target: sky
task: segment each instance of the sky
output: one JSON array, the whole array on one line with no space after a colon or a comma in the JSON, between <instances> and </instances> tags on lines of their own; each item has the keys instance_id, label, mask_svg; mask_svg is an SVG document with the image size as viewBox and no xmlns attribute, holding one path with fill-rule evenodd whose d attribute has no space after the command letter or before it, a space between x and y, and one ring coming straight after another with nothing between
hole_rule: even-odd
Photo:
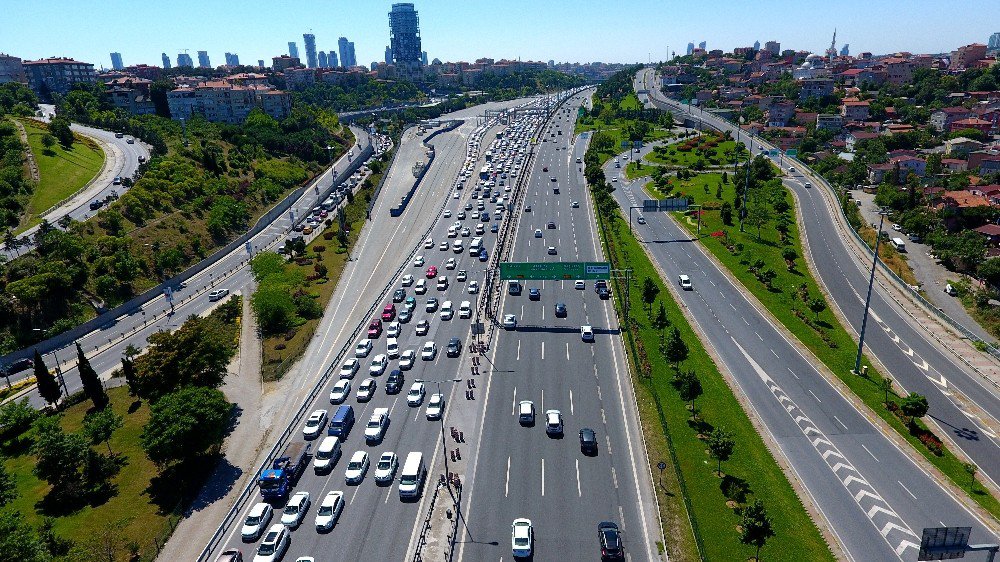
<instances>
[{"instance_id":1,"label":"sky","mask_svg":"<svg viewBox=\"0 0 1000 562\"><path fill-rule=\"evenodd\" d=\"M683 53L688 42L707 41L708 48L731 49L776 39L785 48L822 52L827 48L836 27L838 48L849 42L852 55L865 51L880 54L904 51L919 53L945 52L972 42L986 43L991 33L1000 31L995 0L962 0L955 2L920 0L771 0L687 1L665 0L630 0L626 2L583 0L416 0L424 51L444 61L471 61L481 57L568 62L643 62L667 59L670 52ZM142 63L160 65L162 51L176 64L176 55L186 49L197 64L197 50L207 50L214 66L224 64L224 52L236 53L245 65L287 53L287 42L295 41L304 60L303 32L316 34L318 51L334 51L340 35L355 42L359 65L382 60L389 37L387 14L393 2L373 0L160 0L1 0L0 51L26 59L66 56L110 68L110 52L120 52L126 65ZM89 13L80 9L81 4L93 8Z\"/></svg>"}]
</instances>

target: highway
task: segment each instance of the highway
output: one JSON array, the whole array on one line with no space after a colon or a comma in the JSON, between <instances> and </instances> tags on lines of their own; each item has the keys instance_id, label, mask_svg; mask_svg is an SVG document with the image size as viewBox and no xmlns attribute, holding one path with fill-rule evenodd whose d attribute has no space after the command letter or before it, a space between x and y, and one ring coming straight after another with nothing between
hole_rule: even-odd
<instances>
[{"instance_id":1,"label":"highway","mask_svg":"<svg viewBox=\"0 0 1000 562\"><path fill-rule=\"evenodd\" d=\"M915 453L903 450L877 426L813 366L819 362L787 339L754 302L749 302L698 245L665 214L646 213L647 225L636 225L638 234L670 283L683 273L692 276L694 291L677 291L707 343L712 346L754 409L835 534L849 560L915 560L920 531L925 527L972 525L973 542L996 541L995 522L983 522L909 456ZM648 197L636 182L613 193L623 208L636 205ZM800 221L808 229L821 219Z\"/></svg>"},{"instance_id":2,"label":"highway","mask_svg":"<svg viewBox=\"0 0 1000 562\"><path fill-rule=\"evenodd\" d=\"M500 332L489 363L491 368L486 383L486 414L481 423L482 437L473 460L476 472L468 484L467 533L461 533L460 560L511 560L510 527L514 518L527 517L534 522L536 560L585 560L598 558L597 523L615 521L623 531L628 560L658 560L655 541L662 541L649 469L618 324L611 300L600 301L590 280L584 290L574 289L574 281L524 281L522 295L510 296L503 285L499 314L516 314L518 329ZM600 261L603 257L579 159L586 151L585 139L570 143L577 108L591 91L573 98L537 148L538 154L523 203L532 209L520 211L511 261ZM548 409L560 409L565 429L564 438L547 437L543 412ZM578 433L583 426L595 430L599 442L598 453L590 457L581 452ZM520 426L515 406L522 400L532 400L538 421L531 427ZM582 342L580 330L585 323L595 327L595 342ZM567 317L555 317L554 304L565 303ZM529 300L528 289L540 289L539 301ZM557 255L549 255L549 246L555 247Z\"/></svg>"},{"instance_id":3,"label":"highway","mask_svg":"<svg viewBox=\"0 0 1000 562\"><path fill-rule=\"evenodd\" d=\"M976 352L965 343L954 349L949 349L915 324L912 318L889 294L889 290L879 282L872 293L870 319L865 336L866 352L876 358L885 368L885 374L907 393L914 392L927 396L930 407L928 420L978 466L980 476L991 481L996 491L1000 477L1000 388L961 362L961 355ZM799 162L781 158L775 162L786 174L785 184L794 192L800 208L800 227L806 235L806 244L812 263L832 300L856 334L860 332L871 265L870 256L859 252L841 229L851 227L839 224L837 204L830 192L821 186L821 178L812 174ZM732 125L713 116L696 110L698 118L718 129L736 134ZM656 105L680 111L678 102L665 100L656 88L651 88ZM652 84L652 68L640 72ZM761 146L754 137L750 142L756 154ZM814 188L804 188L806 182L813 183ZM747 142L745 133L739 140Z\"/></svg>"}]
</instances>

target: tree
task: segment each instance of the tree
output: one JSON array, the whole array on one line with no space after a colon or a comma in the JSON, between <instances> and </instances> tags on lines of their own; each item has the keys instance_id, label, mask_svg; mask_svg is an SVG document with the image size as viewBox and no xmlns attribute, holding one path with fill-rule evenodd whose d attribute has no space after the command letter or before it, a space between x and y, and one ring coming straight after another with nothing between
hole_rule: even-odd
<instances>
[{"instance_id":1,"label":"tree","mask_svg":"<svg viewBox=\"0 0 1000 562\"><path fill-rule=\"evenodd\" d=\"M721 475L721 462L728 460L731 456L735 446L735 442L731 433L721 428L716 428L710 435L707 442L711 457L718 461L718 469L717 474Z\"/></svg>"},{"instance_id":2,"label":"tree","mask_svg":"<svg viewBox=\"0 0 1000 562\"><path fill-rule=\"evenodd\" d=\"M810 301L808 305L810 310L814 312L815 318L818 322L818 314L824 311L827 307L825 301L821 298L815 298Z\"/></svg>"},{"instance_id":3,"label":"tree","mask_svg":"<svg viewBox=\"0 0 1000 562\"><path fill-rule=\"evenodd\" d=\"M977 271L978 276L989 285L995 287L1000 286L1000 258L991 258L984 261L978 266Z\"/></svg>"},{"instance_id":4,"label":"tree","mask_svg":"<svg viewBox=\"0 0 1000 562\"><path fill-rule=\"evenodd\" d=\"M660 289L656 283L650 278L646 277L643 282L642 293L642 301L647 306L647 310L651 312L651 307L660 291Z\"/></svg>"},{"instance_id":5,"label":"tree","mask_svg":"<svg viewBox=\"0 0 1000 562\"><path fill-rule=\"evenodd\" d=\"M99 410L90 412L85 415L83 422L83 432L93 446L102 443L106 443L110 455L114 455L110 445L110 439L115 431L123 426L123 417L117 414L110 408L104 408Z\"/></svg>"},{"instance_id":6,"label":"tree","mask_svg":"<svg viewBox=\"0 0 1000 562\"><path fill-rule=\"evenodd\" d=\"M731 203L727 201L722 203L720 210L720 217L724 224L728 226L732 226L733 224L732 220L733 216L733 207Z\"/></svg>"},{"instance_id":7,"label":"tree","mask_svg":"<svg viewBox=\"0 0 1000 562\"><path fill-rule=\"evenodd\" d=\"M135 368L134 361L123 355L122 362L122 373L129 391L130 396L140 397L141 393L141 384Z\"/></svg>"},{"instance_id":8,"label":"tree","mask_svg":"<svg viewBox=\"0 0 1000 562\"><path fill-rule=\"evenodd\" d=\"M761 229L769 223L772 219L772 210L765 205L758 202L753 202L747 205L747 213L745 219L746 223L750 226L756 228L757 232L757 239L759 240L761 236Z\"/></svg>"},{"instance_id":9,"label":"tree","mask_svg":"<svg viewBox=\"0 0 1000 562\"><path fill-rule=\"evenodd\" d=\"M798 257L796 250L791 246L784 246L781 251L782 258L784 259L789 266L789 269L793 268L795 259Z\"/></svg>"},{"instance_id":10,"label":"tree","mask_svg":"<svg viewBox=\"0 0 1000 562\"><path fill-rule=\"evenodd\" d=\"M293 297L283 284L260 284L251 298L251 306L263 334L268 335L284 332L293 325L296 315L296 305Z\"/></svg>"},{"instance_id":11,"label":"tree","mask_svg":"<svg viewBox=\"0 0 1000 562\"><path fill-rule=\"evenodd\" d=\"M102 409L107 406L109 399L105 390L102 382L83 351L78 341L76 344L78 355L78 368L84 392L93 403L96 408Z\"/></svg>"},{"instance_id":12,"label":"tree","mask_svg":"<svg viewBox=\"0 0 1000 562\"><path fill-rule=\"evenodd\" d=\"M56 117L51 120L49 124L49 131L59 142L65 149L71 148L74 141L74 136L71 130L69 121L63 117Z\"/></svg>"},{"instance_id":13,"label":"tree","mask_svg":"<svg viewBox=\"0 0 1000 562\"><path fill-rule=\"evenodd\" d=\"M16 510L1 510L0 515L0 550L6 560L15 560L19 562L49 562L51 557L45 545L34 530Z\"/></svg>"},{"instance_id":14,"label":"tree","mask_svg":"<svg viewBox=\"0 0 1000 562\"><path fill-rule=\"evenodd\" d=\"M758 497L754 502L743 509L741 525L741 534L740 539L743 544L754 546L756 547L755 559L759 561L759 554L761 549L771 537L775 536L771 520L768 516L761 500Z\"/></svg>"},{"instance_id":15,"label":"tree","mask_svg":"<svg viewBox=\"0 0 1000 562\"><path fill-rule=\"evenodd\" d=\"M4 458L0 456L0 509L18 497L18 493L16 487L16 483L12 474L8 472L3 462Z\"/></svg>"},{"instance_id":16,"label":"tree","mask_svg":"<svg viewBox=\"0 0 1000 562\"><path fill-rule=\"evenodd\" d=\"M923 417L927 414L929 407L926 397L916 393L911 392L907 397L903 398L902 402L900 406L902 413L910 418L911 429L916 427L916 420Z\"/></svg>"},{"instance_id":17,"label":"tree","mask_svg":"<svg viewBox=\"0 0 1000 562\"><path fill-rule=\"evenodd\" d=\"M12 401L0 406L0 443L8 439L19 436L30 428L32 424L40 415L39 411L30 405L27 397L18 402Z\"/></svg>"},{"instance_id":18,"label":"tree","mask_svg":"<svg viewBox=\"0 0 1000 562\"><path fill-rule=\"evenodd\" d=\"M964 463L963 467L970 476L970 492L974 490L976 481L975 478L979 467L975 464L970 462L968 463Z\"/></svg>"},{"instance_id":19,"label":"tree","mask_svg":"<svg viewBox=\"0 0 1000 562\"><path fill-rule=\"evenodd\" d=\"M658 330L661 345L663 342L664 335L663 331L670 326L670 322L665 310L664 303L660 302L658 312L652 323L653 327Z\"/></svg>"},{"instance_id":20,"label":"tree","mask_svg":"<svg viewBox=\"0 0 1000 562\"><path fill-rule=\"evenodd\" d=\"M141 435L140 442L150 459L161 465L192 458L221 443L230 418L231 406L220 391L212 388L187 387L163 396L152 405L150 418Z\"/></svg>"},{"instance_id":21,"label":"tree","mask_svg":"<svg viewBox=\"0 0 1000 562\"><path fill-rule=\"evenodd\" d=\"M679 363L683 361L688 357L689 351L688 347L682 339L678 328L674 327L671 332L666 344L664 354L668 361L673 362L675 370L679 367Z\"/></svg>"},{"instance_id":22,"label":"tree","mask_svg":"<svg viewBox=\"0 0 1000 562\"><path fill-rule=\"evenodd\" d=\"M884 377L879 381L879 386L884 392L885 400L885 404L889 404L889 394L892 390L893 380L888 377Z\"/></svg>"},{"instance_id":23,"label":"tree","mask_svg":"<svg viewBox=\"0 0 1000 562\"><path fill-rule=\"evenodd\" d=\"M44 147L46 152L50 152L52 148L58 141L55 136L49 133L45 133L42 137L41 141Z\"/></svg>"},{"instance_id":24,"label":"tree","mask_svg":"<svg viewBox=\"0 0 1000 562\"><path fill-rule=\"evenodd\" d=\"M76 501L86 493L85 468L91 451L87 442L79 435L65 432L62 428L58 416L40 418L35 424L36 430L36 439L31 451L37 457L33 473L39 478L49 483L52 487L51 493L57 501Z\"/></svg>"},{"instance_id":25,"label":"tree","mask_svg":"<svg viewBox=\"0 0 1000 562\"><path fill-rule=\"evenodd\" d=\"M147 352L134 360L142 397L153 400L178 388L189 385L216 388L223 382L233 350L233 342L214 329L211 319L191 317L179 329L172 333L163 331L151 335L148 339L150 345Z\"/></svg>"},{"instance_id":26,"label":"tree","mask_svg":"<svg viewBox=\"0 0 1000 562\"><path fill-rule=\"evenodd\" d=\"M39 393L47 403L57 405L62 393L60 386L54 375L49 371L37 349L34 352L34 373Z\"/></svg>"},{"instance_id":27,"label":"tree","mask_svg":"<svg viewBox=\"0 0 1000 562\"><path fill-rule=\"evenodd\" d=\"M686 371L680 378L678 382L680 396L684 401L689 402L692 416L696 418L697 416L694 404L696 398L700 396L703 392L703 388L697 375L694 371Z\"/></svg>"}]
</instances>

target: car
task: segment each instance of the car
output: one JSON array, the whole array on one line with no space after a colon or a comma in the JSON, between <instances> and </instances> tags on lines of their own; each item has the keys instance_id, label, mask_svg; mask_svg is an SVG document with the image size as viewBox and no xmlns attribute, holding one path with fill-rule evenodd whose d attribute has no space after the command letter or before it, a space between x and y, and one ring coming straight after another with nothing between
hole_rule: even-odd
<instances>
[{"instance_id":1,"label":"car","mask_svg":"<svg viewBox=\"0 0 1000 562\"><path fill-rule=\"evenodd\" d=\"M439 269L435 266L429 266L426 270L425 274L428 279L431 279L437 276L438 270Z\"/></svg>"},{"instance_id":2,"label":"car","mask_svg":"<svg viewBox=\"0 0 1000 562\"><path fill-rule=\"evenodd\" d=\"M637 223L641 225L645 225L646 223L646 221L644 217L640 215L637 219Z\"/></svg>"},{"instance_id":3,"label":"car","mask_svg":"<svg viewBox=\"0 0 1000 562\"><path fill-rule=\"evenodd\" d=\"M389 323L386 332L388 338L398 338L401 333L401 325L400 321L399 321ZM401 317L404 313L409 314L409 310L404 309L399 312Z\"/></svg>"},{"instance_id":4,"label":"car","mask_svg":"<svg viewBox=\"0 0 1000 562\"><path fill-rule=\"evenodd\" d=\"M326 494L319 507L315 519L315 527L318 532L325 532L331 530L336 523L342 511L345 504L342 491L331 491Z\"/></svg>"},{"instance_id":5,"label":"car","mask_svg":"<svg viewBox=\"0 0 1000 562\"><path fill-rule=\"evenodd\" d=\"M532 208L531 205L526 205L524 208L524 212L531 212Z\"/></svg>"},{"instance_id":6,"label":"car","mask_svg":"<svg viewBox=\"0 0 1000 562\"><path fill-rule=\"evenodd\" d=\"M893 224L892 225L892 229L896 231L902 231L902 229L901 225L895 223Z\"/></svg>"},{"instance_id":7,"label":"car","mask_svg":"<svg viewBox=\"0 0 1000 562\"><path fill-rule=\"evenodd\" d=\"M241 537L244 542L253 542L257 540L267 527L273 516L273 509L271 505L267 503L261 502L255 504L248 513L243 523L241 530Z\"/></svg>"},{"instance_id":8,"label":"car","mask_svg":"<svg viewBox=\"0 0 1000 562\"><path fill-rule=\"evenodd\" d=\"M474 281L470 281L467 288L467 292L470 294L477 294L479 289L479 285L477 281L473 280Z\"/></svg>"},{"instance_id":9,"label":"car","mask_svg":"<svg viewBox=\"0 0 1000 562\"><path fill-rule=\"evenodd\" d=\"M377 354L371 362L369 369L369 374L373 376L378 376L383 374L389 362L388 358L386 354Z\"/></svg>"},{"instance_id":10,"label":"car","mask_svg":"<svg viewBox=\"0 0 1000 562\"><path fill-rule=\"evenodd\" d=\"M456 280L459 282L464 282L467 280L468 274L467 270L459 270L456 276Z\"/></svg>"},{"instance_id":11,"label":"car","mask_svg":"<svg viewBox=\"0 0 1000 562\"><path fill-rule=\"evenodd\" d=\"M217 289L209 292L209 299L212 303L220 300L229 294L229 289Z\"/></svg>"},{"instance_id":12,"label":"car","mask_svg":"<svg viewBox=\"0 0 1000 562\"><path fill-rule=\"evenodd\" d=\"M414 292L419 295L425 294L427 291L427 284L425 279L421 279L417 281L417 282L414 288Z\"/></svg>"},{"instance_id":13,"label":"car","mask_svg":"<svg viewBox=\"0 0 1000 562\"><path fill-rule=\"evenodd\" d=\"M556 247L552 246L549 246L547 249L547 253L550 255L556 255L557 253Z\"/></svg>"},{"instance_id":14,"label":"car","mask_svg":"<svg viewBox=\"0 0 1000 562\"><path fill-rule=\"evenodd\" d=\"M596 434L593 429L584 427L579 431L579 435L581 450L584 454L592 454L597 452L597 441Z\"/></svg>"},{"instance_id":15,"label":"car","mask_svg":"<svg viewBox=\"0 0 1000 562\"><path fill-rule=\"evenodd\" d=\"M533 287L529 289L529 300L540 300L540 290L537 288Z\"/></svg>"},{"instance_id":16,"label":"car","mask_svg":"<svg viewBox=\"0 0 1000 562\"><path fill-rule=\"evenodd\" d=\"M322 434L328 420L328 412L324 409L317 409L311 413L305 424L303 431L303 435L304 439L309 440L315 439Z\"/></svg>"},{"instance_id":17,"label":"car","mask_svg":"<svg viewBox=\"0 0 1000 562\"><path fill-rule=\"evenodd\" d=\"M367 453L360 449L353 454L347 466L345 473L345 480L347 484L358 484L363 481L369 465L369 459Z\"/></svg>"},{"instance_id":18,"label":"car","mask_svg":"<svg viewBox=\"0 0 1000 562\"><path fill-rule=\"evenodd\" d=\"M353 378L360 368L360 362L355 358L349 358L344 363L341 368L339 376L340 379L348 379Z\"/></svg>"},{"instance_id":19,"label":"car","mask_svg":"<svg viewBox=\"0 0 1000 562\"><path fill-rule=\"evenodd\" d=\"M300 491L293 494L289 499L282 511L281 520L281 524L293 529L299 526L310 506L310 494L306 491Z\"/></svg>"},{"instance_id":20,"label":"car","mask_svg":"<svg viewBox=\"0 0 1000 562\"><path fill-rule=\"evenodd\" d=\"M425 413L427 420L437 420L441 418L445 402L443 394L439 393L433 393L428 402Z\"/></svg>"},{"instance_id":21,"label":"car","mask_svg":"<svg viewBox=\"0 0 1000 562\"><path fill-rule=\"evenodd\" d=\"M407 349L401 353L399 360L399 368L403 370L408 370L412 368L415 361L415 357L416 355L415 351L411 349Z\"/></svg>"},{"instance_id":22,"label":"car","mask_svg":"<svg viewBox=\"0 0 1000 562\"><path fill-rule=\"evenodd\" d=\"M584 280L576 280L574 283L574 288L578 290L584 290L586 285Z\"/></svg>"},{"instance_id":23,"label":"car","mask_svg":"<svg viewBox=\"0 0 1000 562\"><path fill-rule=\"evenodd\" d=\"M602 560L624 560L624 555L621 533L618 526L614 523L605 521L598 524L598 534Z\"/></svg>"},{"instance_id":24,"label":"car","mask_svg":"<svg viewBox=\"0 0 1000 562\"><path fill-rule=\"evenodd\" d=\"M543 172L548 172L548 167L546 166L544 167L543 168Z\"/></svg>"},{"instance_id":25,"label":"car","mask_svg":"<svg viewBox=\"0 0 1000 562\"><path fill-rule=\"evenodd\" d=\"M135 143L135 139L133 138L129 138L127 139L126 140L127 144L133 144Z\"/></svg>"},{"instance_id":26,"label":"car","mask_svg":"<svg viewBox=\"0 0 1000 562\"><path fill-rule=\"evenodd\" d=\"M371 443L376 443L381 441L389 422L389 408L376 408L373 412L365 428L364 432L366 440Z\"/></svg>"},{"instance_id":27,"label":"car","mask_svg":"<svg viewBox=\"0 0 1000 562\"><path fill-rule=\"evenodd\" d=\"M452 214L451 210L445 210L443 214L444 218L449 218L453 215Z\"/></svg>"},{"instance_id":28,"label":"car","mask_svg":"<svg viewBox=\"0 0 1000 562\"><path fill-rule=\"evenodd\" d=\"M303 227L303 231L302 229L303 234L307 235L311 234L314 230L314 225L307 221L307 224Z\"/></svg>"},{"instance_id":29,"label":"car","mask_svg":"<svg viewBox=\"0 0 1000 562\"><path fill-rule=\"evenodd\" d=\"M406 293L405 289L399 288L394 291L392 299L393 303L399 303L404 301L406 297Z\"/></svg>"},{"instance_id":30,"label":"car","mask_svg":"<svg viewBox=\"0 0 1000 562\"><path fill-rule=\"evenodd\" d=\"M433 313L437 311L439 304L439 300L435 297L431 297L426 300L425 308L425 312L429 313Z\"/></svg>"},{"instance_id":31,"label":"car","mask_svg":"<svg viewBox=\"0 0 1000 562\"><path fill-rule=\"evenodd\" d=\"M804 185L804 187L808 189L812 187L811 183L809 182L805 182Z\"/></svg>"},{"instance_id":32,"label":"car","mask_svg":"<svg viewBox=\"0 0 1000 562\"><path fill-rule=\"evenodd\" d=\"M430 324L428 320L422 320L417 323L415 330L415 335L420 336L426 335L429 331Z\"/></svg>"},{"instance_id":33,"label":"car","mask_svg":"<svg viewBox=\"0 0 1000 562\"><path fill-rule=\"evenodd\" d=\"M791 173L795 173L796 171L797 170L793 167L789 167L789 172Z\"/></svg>"},{"instance_id":34,"label":"car","mask_svg":"<svg viewBox=\"0 0 1000 562\"><path fill-rule=\"evenodd\" d=\"M415 267L421 267L425 264L423 255L418 255L414 258L413 265Z\"/></svg>"},{"instance_id":35,"label":"car","mask_svg":"<svg viewBox=\"0 0 1000 562\"><path fill-rule=\"evenodd\" d=\"M493 223L491 226L491 233L497 233L499 229L499 225L497 223ZM486 261L482 259L482 253L480 257L482 261Z\"/></svg>"},{"instance_id":36,"label":"car","mask_svg":"<svg viewBox=\"0 0 1000 562\"><path fill-rule=\"evenodd\" d=\"M557 180L558 179L554 176L551 176L550 179L551 182L556 182Z\"/></svg>"},{"instance_id":37,"label":"car","mask_svg":"<svg viewBox=\"0 0 1000 562\"><path fill-rule=\"evenodd\" d=\"M424 242L424 246L423 244L424 249L431 249L434 247L434 243L432 238L427 238Z\"/></svg>"},{"instance_id":38,"label":"car","mask_svg":"<svg viewBox=\"0 0 1000 562\"><path fill-rule=\"evenodd\" d=\"M398 466L398 458L396 454L392 452L383 452L376 465L374 476L375 483L384 484L391 483L394 479Z\"/></svg>"},{"instance_id":39,"label":"car","mask_svg":"<svg viewBox=\"0 0 1000 562\"><path fill-rule=\"evenodd\" d=\"M412 407L420 406L425 396L425 386L423 382L414 382L409 389L407 396L407 404Z\"/></svg>"},{"instance_id":40,"label":"car","mask_svg":"<svg viewBox=\"0 0 1000 562\"><path fill-rule=\"evenodd\" d=\"M359 342L356 346L355 351L355 358L364 358L368 356L372 349L372 343L370 339L364 339Z\"/></svg>"},{"instance_id":41,"label":"car","mask_svg":"<svg viewBox=\"0 0 1000 562\"><path fill-rule=\"evenodd\" d=\"M342 379L335 383L331 390L329 399L332 404L338 404L343 403L350 394L351 390L350 380L346 379Z\"/></svg>"},{"instance_id":42,"label":"car","mask_svg":"<svg viewBox=\"0 0 1000 562\"><path fill-rule=\"evenodd\" d=\"M549 221L547 224L547 229L556 229L556 223L553 221Z\"/></svg>"},{"instance_id":43,"label":"car","mask_svg":"<svg viewBox=\"0 0 1000 562\"><path fill-rule=\"evenodd\" d=\"M574 201L571 203L571 207L574 208L579 208L579 203L578 201Z\"/></svg>"},{"instance_id":44,"label":"car","mask_svg":"<svg viewBox=\"0 0 1000 562\"><path fill-rule=\"evenodd\" d=\"M473 208L473 206L471 202L470 202L465 205L465 210L467 211L471 211Z\"/></svg>"},{"instance_id":45,"label":"car","mask_svg":"<svg viewBox=\"0 0 1000 562\"><path fill-rule=\"evenodd\" d=\"M518 403L518 420L521 425L533 425L535 421L535 411L533 402L528 400L523 400Z\"/></svg>"},{"instance_id":46,"label":"car","mask_svg":"<svg viewBox=\"0 0 1000 562\"><path fill-rule=\"evenodd\" d=\"M678 282L680 286L683 290L693 290L693 286L691 280L689 276L685 274L678 275Z\"/></svg>"},{"instance_id":47,"label":"car","mask_svg":"<svg viewBox=\"0 0 1000 562\"><path fill-rule=\"evenodd\" d=\"M396 306L392 303L388 303L390 304L385 305L381 314L381 320L385 322L391 321L395 318L396 312Z\"/></svg>"},{"instance_id":48,"label":"car","mask_svg":"<svg viewBox=\"0 0 1000 562\"><path fill-rule=\"evenodd\" d=\"M413 285L414 281L414 277L410 274L405 274L401 279L401 284L405 287Z\"/></svg>"},{"instance_id":49,"label":"car","mask_svg":"<svg viewBox=\"0 0 1000 562\"><path fill-rule=\"evenodd\" d=\"M555 409L550 409L545 412L546 428L546 433L551 436L561 436L563 433L563 422L561 412Z\"/></svg>"},{"instance_id":50,"label":"car","mask_svg":"<svg viewBox=\"0 0 1000 562\"><path fill-rule=\"evenodd\" d=\"M533 534L533 528L531 520L524 518L514 519L512 526L512 538L511 540L512 554L514 558L524 558L532 556Z\"/></svg>"},{"instance_id":51,"label":"car","mask_svg":"<svg viewBox=\"0 0 1000 562\"><path fill-rule=\"evenodd\" d=\"M559 318L563 318L567 317L567 308L565 303L560 302L555 304L555 316Z\"/></svg>"},{"instance_id":52,"label":"car","mask_svg":"<svg viewBox=\"0 0 1000 562\"><path fill-rule=\"evenodd\" d=\"M282 559L288 549L290 542L289 531L284 525L277 523L271 526L266 533L254 556L253 562L275 562Z\"/></svg>"},{"instance_id":53,"label":"car","mask_svg":"<svg viewBox=\"0 0 1000 562\"><path fill-rule=\"evenodd\" d=\"M113 185L121 185L122 183L122 179L120 176L116 176L113 180Z\"/></svg>"},{"instance_id":54,"label":"car","mask_svg":"<svg viewBox=\"0 0 1000 562\"><path fill-rule=\"evenodd\" d=\"M581 328L581 337L583 341L588 342L594 342L594 331L592 326L588 325L582 325Z\"/></svg>"},{"instance_id":55,"label":"car","mask_svg":"<svg viewBox=\"0 0 1000 562\"><path fill-rule=\"evenodd\" d=\"M511 330L516 329L517 323L516 316L513 314L505 314L503 317L502 324L504 329Z\"/></svg>"},{"instance_id":56,"label":"car","mask_svg":"<svg viewBox=\"0 0 1000 562\"><path fill-rule=\"evenodd\" d=\"M394 359L399 357L400 350L397 338L387 338L387 351L386 356L390 359Z\"/></svg>"},{"instance_id":57,"label":"car","mask_svg":"<svg viewBox=\"0 0 1000 562\"><path fill-rule=\"evenodd\" d=\"M443 241L437 248L441 251L447 251L449 247L449 245L447 241Z\"/></svg>"},{"instance_id":58,"label":"car","mask_svg":"<svg viewBox=\"0 0 1000 562\"><path fill-rule=\"evenodd\" d=\"M472 314L471 302L467 300L462 301L459 307L459 317L463 319L471 318Z\"/></svg>"},{"instance_id":59,"label":"car","mask_svg":"<svg viewBox=\"0 0 1000 562\"><path fill-rule=\"evenodd\" d=\"M359 386L357 392L357 400L360 402L369 402L376 390L376 381L372 378L365 378Z\"/></svg>"},{"instance_id":60,"label":"car","mask_svg":"<svg viewBox=\"0 0 1000 562\"><path fill-rule=\"evenodd\" d=\"M386 379L385 386L386 394L397 394L401 389L404 379L402 372L398 369L394 369Z\"/></svg>"},{"instance_id":61,"label":"car","mask_svg":"<svg viewBox=\"0 0 1000 562\"><path fill-rule=\"evenodd\" d=\"M421 350L421 359L426 361L430 361L435 359L437 351L436 344L432 341L426 341Z\"/></svg>"},{"instance_id":62,"label":"car","mask_svg":"<svg viewBox=\"0 0 1000 562\"><path fill-rule=\"evenodd\" d=\"M457 337L452 337L449 341L446 348L446 353L447 357L458 357L461 353L462 345L462 341Z\"/></svg>"},{"instance_id":63,"label":"car","mask_svg":"<svg viewBox=\"0 0 1000 562\"><path fill-rule=\"evenodd\" d=\"M484 248L480 250L479 256L479 260L480 262L484 262L488 261L488 254L487 250Z\"/></svg>"},{"instance_id":64,"label":"car","mask_svg":"<svg viewBox=\"0 0 1000 562\"><path fill-rule=\"evenodd\" d=\"M467 237L471 236L471 230L467 227L463 227L460 232L461 236L463 237Z\"/></svg>"},{"instance_id":65,"label":"car","mask_svg":"<svg viewBox=\"0 0 1000 562\"><path fill-rule=\"evenodd\" d=\"M415 297L411 296L404 301L404 308L412 312L417 306L417 301Z\"/></svg>"},{"instance_id":66,"label":"car","mask_svg":"<svg viewBox=\"0 0 1000 562\"><path fill-rule=\"evenodd\" d=\"M449 281L447 276L442 276L438 278L436 285L436 289L439 291L446 291L449 286Z\"/></svg>"},{"instance_id":67,"label":"car","mask_svg":"<svg viewBox=\"0 0 1000 562\"><path fill-rule=\"evenodd\" d=\"M466 218L466 213L463 211L461 211L457 213L456 218L460 220L465 220Z\"/></svg>"},{"instance_id":68,"label":"car","mask_svg":"<svg viewBox=\"0 0 1000 562\"><path fill-rule=\"evenodd\" d=\"M542 238L543 236L542 230L540 229L535 229L534 232L534 237L537 238Z\"/></svg>"},{"instance_id":69,"label":"car","mask_svg":"<svg viewBox=\"0 0 1000 562\"><path fill-rule=\"evenodd\" d=\"M124 134L120 132L116 132L115 135L116 138L124 138Z\"/></svg>"},{"instance_id":70,"label":"car","mask_svg":"<svg viewBox=\"0 0 1000 562\"><path fill-rule=\"evenodd\" d=\"M453 270L456 268L457 264L455 258L450 258L446 261L445 266L446 270Z\"/></svg>"},{"instance_id":71,"label":"car","mask_svg":"<svg viewBox=\"0 0 1000 562\"><path fill-rule=\"evenodd\" d=\"M370 323L367 330L367 336L369 340L376 339L381 335L382 331L382 322L381 318L374 318Z\"/></svg>"}]
</instances>

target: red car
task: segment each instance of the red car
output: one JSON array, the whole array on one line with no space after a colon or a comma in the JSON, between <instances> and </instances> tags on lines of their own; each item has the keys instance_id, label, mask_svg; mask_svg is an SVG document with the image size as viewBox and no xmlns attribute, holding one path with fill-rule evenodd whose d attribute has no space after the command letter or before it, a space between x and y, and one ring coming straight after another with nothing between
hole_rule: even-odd
<instances>
[{"instance_id":1,"label":"red car","mask_svg":"<svg viewBox=\"0 0 1000 562\"><path fill-rule=\"evenodd\" d=\"M383 321L392 321L395 317L396 313L396 309L394 304L390 303L385 306L382 312L381 317Z\"/></svg>"},{"instance_id":2,"label":"red car","mask_svg":"<svg viewBox=\"0 0 1000 562\"><path fill-rule=\"evenodd\" d=\"M369 325L367 334L369 339L375 339L379 337L382 331L382 320L378 318L374 318Z\"/></svg>"},{"instance_id":3,"label":"red car","mask_svg":"<svg viewBox=\"0 0 1000 562\"><path fill-rule=\"evenodd\" d=\"M426 273L426 277L429 278L433 278L437 276L438 270L436 266L431 266L427 268Z\"/></svg>"}]
</instances>

